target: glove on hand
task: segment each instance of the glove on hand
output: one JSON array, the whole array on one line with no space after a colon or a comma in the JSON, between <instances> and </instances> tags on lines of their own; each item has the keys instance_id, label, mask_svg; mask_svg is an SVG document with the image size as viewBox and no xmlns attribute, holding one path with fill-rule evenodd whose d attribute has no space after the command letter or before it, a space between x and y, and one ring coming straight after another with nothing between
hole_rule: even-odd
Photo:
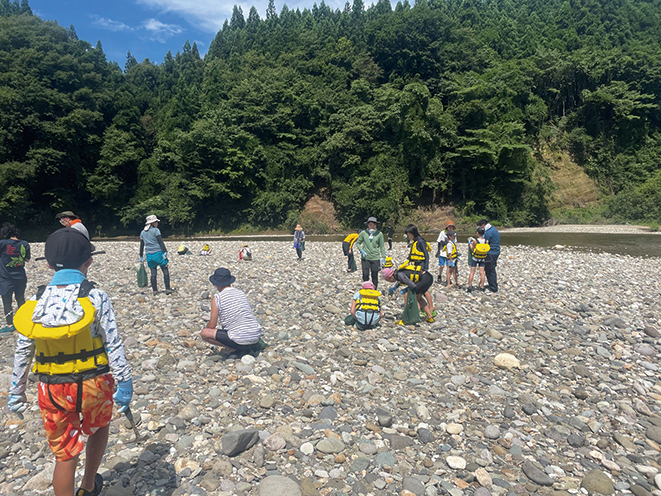
<instances>
[{"instance_id":1,"label":"glove on hand","mask_svg":"<svg viewBox=\"0 0 661 496\"><path fill-rule=\"evenodd\" d=\"M364 250L360 250L361 256L364 258L366 258L366 252Z\"/></svg>"},{"instance_id":2,"label":"glove on hand","mask_svg":"<svg viewBox=\"0 0 661 496\"><path fill-rule=\"evenodd\" d=\"M139 262L142 263L144 262L144 259L141 255L139 258Z\"/></svg>"},{"instance_id":3,"label":"glove on hand","mask_svg":"<svg viewBox=\"0 0 661 496\"><path fill-rule=\"evenodd\" d=\"M166 251L163 255L163 257L166 261L168 259L168 255Z\"/></svg>"},{"instance_id":4,"label":"glove on hand","mask_svg":"<svg viewBox=\"0 0 661 496\"><path fill-rule=\"evenodd\" d=\"M131 380L119 382L117 387L117 391L113 394L113 399L120 408L118 409L119 413L123 413L129 407L133 392L132 378Z\"/></svg>"},{"instance_id":5,"label":"glove on hand","mask_svg":"<svg viewBox=\"0 0 661 496\"><path fill-rule=\"evenodd\" d=\"M7 402L7 406L9 410L15 413L22 419L23 417L22 413L26 410L28 406L26 394L22 393L23 394L12 394Z\"/></svg>"},{"instance_id":6,"label":"glove on hand","mask_svg":"<svg viewBox=\"0 0 661 496\"><path fill-rule=\"evenodd\" d=\"M385 265L385 258L382 258L381 261L381 267L383 268Z\"/></svg>"}]
</instances>

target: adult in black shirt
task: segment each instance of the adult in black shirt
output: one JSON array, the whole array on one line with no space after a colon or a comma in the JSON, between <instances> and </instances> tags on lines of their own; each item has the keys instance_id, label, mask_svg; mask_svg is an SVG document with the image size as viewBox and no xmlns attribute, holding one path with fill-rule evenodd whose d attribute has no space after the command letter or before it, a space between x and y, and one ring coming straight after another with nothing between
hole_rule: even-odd
<instances>
[{"instance_id":1,"label":"adult in black shirt","mask_svg":"<svg viewBox=\"0 0 661 496\"><path fill-rule=\"evenodd\" d=\"M27 283L27 278L24 267L26 262L30 260L30 247L27 242L18 239L20 232L12 223L4 223L0 229L0 294L2 298L4 313L6 321L6 327L0 328L0 332L6 333L14 330L13 324L12 295L14 295L18 308L25 303L25 291Z\"/></svg>"}]
</instances>

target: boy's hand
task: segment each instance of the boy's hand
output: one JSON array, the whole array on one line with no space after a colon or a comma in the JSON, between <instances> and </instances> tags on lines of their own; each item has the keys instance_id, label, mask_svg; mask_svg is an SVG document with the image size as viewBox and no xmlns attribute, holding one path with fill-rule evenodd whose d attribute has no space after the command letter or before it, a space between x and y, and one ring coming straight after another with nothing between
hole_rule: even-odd
<instances>
[{"instance_id":1,"label":"boy's hand","mask_svg":"<svg viewBox=\"0 0 661 496\"><path fill-rule=\"evenodd\" d=\"M120 408L118 409L119 413L123 413L129 407L133 392L132 379L131 380L119 382L117 387L117 391L113 394L113 399Z\"/></svg>"},{"instance_id":2,"label":"boy's hand","mask_svg":"<svg viewBox=\"0 0 661 496\"><path fill-rule=\"evenodd\" d=\"M26 410L28 406L26 394L22 393L23 394L11 394L7 404L8 409L18 415L22 418L22 413Z\"/></svg>"}]
</instances>

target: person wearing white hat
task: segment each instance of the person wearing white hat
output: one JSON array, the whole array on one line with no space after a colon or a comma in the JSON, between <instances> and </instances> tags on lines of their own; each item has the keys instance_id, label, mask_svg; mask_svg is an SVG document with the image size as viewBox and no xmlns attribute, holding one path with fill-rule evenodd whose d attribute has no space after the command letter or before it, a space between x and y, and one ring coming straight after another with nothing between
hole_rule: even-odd
<instances>
[{"instance_id":1,"label":"person wearing white hat","mask_svg":"<svg viewBox=\"0 0 661 496\"><path fill-rule=\"evenodd\" d=\"M370 280L370 275L375 288L378 289L378 277L380 269L385 263L386 252L383 234L377 228L378 220L374 217L369 217L366 222L367 229L361 232L355 244L360 251L361 255L362 276L364 282Z\"/></svg>"},{"instance_id":2,"label":"person wearing white hat","mask_svg":"<svg viewBox=\"0 0 661 496\"><path fill-rule=\"evenodd\" d=\"M173 292L170 286L170 275L169 275L167 250L158 227L159 220L156 215L149 215L146 219L145 226L140 235L140 262L144 262L143 252L151 272L151 286L154 294L158 294L157 285L157 267L160 266L164 277L165 293L169 295Z\"/></svg>"}]
</instances>

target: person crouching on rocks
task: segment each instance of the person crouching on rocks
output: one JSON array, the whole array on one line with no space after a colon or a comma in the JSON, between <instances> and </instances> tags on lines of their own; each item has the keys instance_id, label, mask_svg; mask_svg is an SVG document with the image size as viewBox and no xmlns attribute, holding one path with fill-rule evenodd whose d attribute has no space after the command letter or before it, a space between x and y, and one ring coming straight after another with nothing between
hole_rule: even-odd
<instances>
[{"instance_id":1,"label":"person crouching on rocks","mask_svg":"<svg viewBox=\"0 0 661 496\"><path fill-rule=\"evenodd\" d=\"M375 289L372 282L367 281L362 284L362 289L354 294L350 311L351 315L345 319L345 324L349 325L354 324L361 331L378 327L383 316L383 311L380 300L381 293Z\"/></svg>"},{"instance_id":2,"label":"person crouching on rocks","mask_svg":"<svg viewBox=\"0 0 661 496\"><path fill-rule=\"evenodd\" d=\"M252 259L252 253L250 248L248 244L244 244L239 252L239 260L242 261L251 261Z\"/></svg>"},{"instance_id":3,"label":"person crouching on rocks","mask_svg":"<svg viewBox=\"0 0 661 496\"><path fill-rule=\"evenodd\" d=\"M416 296L417 302L420 310L424 312L426 316L426 322L431 323L435 320L432 313L434 311L433 306L433 301L427 301L432 299L428 291L433 283L433 278L429 272L420 272L413 266L406 266L406 262L397 269L387 268L382 270L382 275L385 280L392 283L396 282L401 286L408 286ZM405 306L408 294L405 292ZM399 321L398 325L404 325L403 321Z\"/></svg>"},{"instance_id":4,"label":"person crouching on rocks","mask_svg":"<svg viewBox=\"0 0 661 496\"><path fill-rule=\"evenodd\" d=\"M227 268L218 268L209 278L210 282L217 288L218 292L214 296L212 300L210 319L201 333L201 338L212 345L229 348L240 353L246 353L261 349L263 344L261 339L262 329L253 312L244 292L231 286L236 279ZM219 323L221 328L216 328Z\"/></svg>"}]
</instances>

